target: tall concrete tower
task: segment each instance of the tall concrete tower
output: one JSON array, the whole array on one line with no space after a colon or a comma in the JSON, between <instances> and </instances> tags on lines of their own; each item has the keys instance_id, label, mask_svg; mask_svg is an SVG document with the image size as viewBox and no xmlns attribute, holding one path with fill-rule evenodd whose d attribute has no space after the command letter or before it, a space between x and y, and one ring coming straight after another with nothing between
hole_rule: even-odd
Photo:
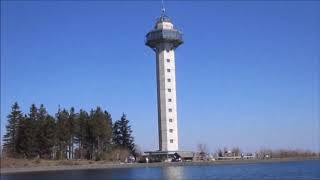
<instances>
[{"instance_id":1,"label":"tall concrete tower","mask_svg":"<svg viewBox=\"0 0 320 180\"><path fill-rule=\"evenodd\" d=\"M178 151L178 130L176 96L176 88L175 65L175 50L179 45L183 43L182 33L176 29L174 27L170 19L165 15L163 11L161 16L157 20L154 29L147 33L145 42L147 46L148 46L154 50L156 54L156 63L157 81L158 121L159 143L159 151Z\"/></svg>"}]
</instances>

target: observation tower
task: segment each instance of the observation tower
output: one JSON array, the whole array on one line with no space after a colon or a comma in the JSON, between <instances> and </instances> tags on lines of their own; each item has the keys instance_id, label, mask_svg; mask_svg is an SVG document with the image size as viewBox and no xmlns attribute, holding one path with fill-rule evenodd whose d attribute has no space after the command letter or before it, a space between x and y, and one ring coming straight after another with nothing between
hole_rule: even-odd
<instances>
[{"instance_id":1,"label":"observation tower","mask_svg":"<svg viewBox=\"0 0 320 180\"><path fill-rule=\"evenodd\" d=\"M156 55L156 63L157 85L157 95L158 117L159 148L159 151L169 152L178 151L178 122L177 115L176 92L176 79L175 72L176 74L175 63L175 49L183 43L182 34L179 30L175 29L173 24L171 20L165 14L163 8L161 16L157 20L153 30L147 33L145 41L146 45L153 49Z\"/></svg>"}]
</instances>

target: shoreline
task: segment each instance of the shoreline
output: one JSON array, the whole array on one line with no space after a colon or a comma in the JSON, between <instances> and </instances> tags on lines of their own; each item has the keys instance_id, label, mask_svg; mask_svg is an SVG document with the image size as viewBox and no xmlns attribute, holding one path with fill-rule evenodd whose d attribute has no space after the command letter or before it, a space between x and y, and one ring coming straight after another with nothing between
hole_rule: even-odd
<instances>
[{"instance_id":1,"label":"shoreline","mask_svg":"<svg viewBox=\"0 0 320 180\"><path fill-rule=\"evenodd\" d=\"M99 164L77 165L68 165L46 166L30 167L8 168L1 168L1 175L4 175L22 173L44 172L51 171L58 171L81 170L99 170L108 169L131 168L148 168L158 167L181 166L198 166L219 165L248 164L263 163L286 162L296 161L315 160L320 160L320 157L312 157L308 158L292 158L270 159L265 159L243 160L224 160L210 161L188 162L175 162L167 163L163 162L155 163L134 163L130 164L114 163Z\"/></svg>"}]
</instances>

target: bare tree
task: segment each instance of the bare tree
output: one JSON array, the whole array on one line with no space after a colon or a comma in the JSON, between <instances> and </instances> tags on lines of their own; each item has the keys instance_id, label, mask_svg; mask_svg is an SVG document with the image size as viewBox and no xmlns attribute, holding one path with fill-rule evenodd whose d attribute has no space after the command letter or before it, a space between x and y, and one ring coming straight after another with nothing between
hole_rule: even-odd
<instances>
[{"instance_id":1,"label":"bare tree","mask_svg":"<svg viewBox=\"0 0 320 180\"><path fill-rule=\"evenodd\" d=\"M233 155L236 156L240 156L241 155L241 151L239 147L233 147L232 150L231 150Z\"/></svg>"},{"instance_id":2,"label":"bare tree","mask_svg":"<svg viewBox=\"0 0 320 180\"><path fill-rule=\"evenodd\" d=\"M219 148L216 152L215 155L216 153L217 157L223 157L223 153L224 154L222 149Z\"/></svg>"},{"instance_id":3,"label":"bare tree","mask_svg":"<svg viewBox=\"0 0 320 180\"><path fill-rule=\"evenodd\" d=\"M199 158L201 160L206 160L207 155L208 153L208 149L206 144L202 143L200 143L199 145L198 143L197 150L198 148Z\"/></svg>"},{"instance_id":4,"label":"bare tree","mask_svg":"<svg viewBox=\"0 0 320 180\"><path fill-rule=\"evenodd\" d=\"M256 152L256 157L260 159L271 158L273 155L273 153L271 149L266 148L262 148Z\"/></svg>"},{"instance_id":5,"label":"bare tree","mask_svg":"<svg viewBox=\"0 0 320 180\"><path fill-rule=\"evenodd\" d=\"M207 145L205 144L200 143L199 145L198 143L198 152L201 153L208 153Z\"/></svg>"},{"instance_id":6,"label":"bare tree","mask_svg":"<svg viewBox=\"0 0 320 180\"><path fill-rule=\"evenodd\" d=\"M143 152L140 147L141 146L139 146L135 144L135 156L136 158L142 156Z\"/></svg>"}]
</instances>

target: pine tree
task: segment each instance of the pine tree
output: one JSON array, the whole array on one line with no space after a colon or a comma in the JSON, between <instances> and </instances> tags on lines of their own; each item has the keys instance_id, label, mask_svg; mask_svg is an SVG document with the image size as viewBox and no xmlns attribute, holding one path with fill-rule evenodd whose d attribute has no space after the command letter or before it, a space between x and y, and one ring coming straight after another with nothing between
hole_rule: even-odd
<instances>
[{"instance_id":1,"label":"pine tree","mask_svg":"<svg viewBox=\"0 0 320 180\"><path fill-rule=\"evenodd\" d=\"M122 136L121 125L120 120L119 120L115 121L115 122L113 126L113 141L116 146L121 146L123 145Z\"/></svg>"},{"instance_id":2,"label":"pine tree","mask_svg":"<svg viewBox=\"0 0 320 180\"><path fill-rule=\"evenodd\" d=\"M79 148L79 158L88 158L87 154L87 150L89 146L88 141L88 124L89 116L87 112L81 109L76 119L75 128L75 143L77 143Z\"/></svg>"},{"instance_id":3,"label":"pine tree","mask_svg":"<svg viewBox=\"0 0 320 180\"><path fill-rule=\"evenodd\" d=\"M93 121L94 114L94 110L92 108L89 115L89 117L87 125L87 139L86 137L87 145L88 145L87 148L88 155L87 158L89 159L93 159L94 149L95 133L95 125Z\"/></svg>"},{"instance_id":4,"label":"pine tree","mask_svg":"<svg viewBox=\"0 0 320 180\"><path fill-rule=\"evenodd\" d=\"M58 153L57 155L58 159L65 158L67 158L67 147L69 143L70 138L70 134L69 130L68 125L69 112L67 110L63 109L62 112L59 108L57 115L56 113L57 121L57 128L56 135L58 143L57 145L58 147Z\"/></svg>"},{"instance_id":5,"label":"pine tree","mask_svg":"<svg viewBox=\"0 0 320 180\"><path fill-rule=\"evenodd\" d=\"M116 146L130 150L132 154L135 154L135 150L134 137L132 136L132 132L131 127L129 124L129 120L127 119L125 114L123 114L120 120L117 120L114 125L113 130L114 135L113 139Z\"/></svg>"},{"instance_id":6,"label":"pine tree","mask_svg":"<svg viewBox=\"0 0 320 180\"><path fill-rule=\"evenodd\" d=\"M52 154L53 148L55 144L56 138L56 133L55 135L56 127L56 123L54 118L48 114L44 106L42 105L41 105L38 111L38 121L36 124L37 128L37 143L39 155L42 158L50 158Z\"/></svg>"},{"instance_id":7,"label":"pine tree","mask_svg":"<svg viewBox=\"0 0 320 180\"><path fill-rule=\"evenodd\" d=\"M29 156L31 149L29 142L31 141L30 137L30 131L32 131L28 129L32 129L31 121L29 120L27 116L26 116L20 121L18 131L17 150L20 155L23 155L23 157L29 157Z\"/></svg>"},{"instance_id":8,"label":"pine tree","mask_svg":"<svg viewBox=\"0 0 320 180\"><path fill-rule=\"evenodd\" d=\"M14 157L25 156L23 157L32 158L38 156L41 158L73 158L76 151L77 157L83 159L83 158L99 160L103 157L105 152L111 152L114 143L117 147L132 151L133 155L135 150L134 140L129 122L126 118L125 113L113 126L111 116L107 111L103 111L100 107L90 111L90 114L83 110L78 113L72 108L68 111L59 109L54 118L48 114L45 107L41 104L38 110L35 104L31 105L28 115L24 115L21 112L17 103L12 106L12 111L8 116L8 125L6 126L7 132L4 137L4 151L10 153ZM76 150L72 149L76 146Z\"/></svg>"},{"instance_id":9,"label":"pine tree","mask_svg":"<svg viewBox=\"0 0 320 180\"><path fill-rule=\"evenodd\" d=\"M37 118L35 122L36 143L37 147L38 154L40 157L41 158L43 156L44 152L43 152L46 147L45 147L46 142L45 133L42 128L42 127L45 122L48 115L46 110L43 104L41 104L37 112Z\"/></svg>"},{"instance_id":10,"label":"pine tree","mask_svg":"<svg viewBox=\"0 0 320 180\"><path fill-rule=\"evenodd\" d=\"M102 153L106 151L111 144L112 134L112 126L110 126L111 117L109 114L105 114L100 107L97 107L95 111L92 110L90 114L89 129L89 141L91 145L90 151L93 159L99 158L99 157Z\"/></svg>"},{"instance_id":11,"label":"pine tree","mask_svg":"<svg viewBox=\"0 0 320 180\"><path fill-rule=\"evenodd\" d=\"M3 139L4 143L4 151L10 156L15 156L17 152L18 134L18 129L20 121L24 120L23 119L23 115L21 111L17 102L15 102L12 106L12 110L10 114L7 116L8 120L8 124L6 126L6 134L5 134Z\"/></svg>"},{"instance_id":12,"label":"pine tree","mask_svg":"<svg viewBox=\"0 0 320 180\"><path fill-rule=\"evenodd\" d=\"M113 135L113 131L112 120L111 114L110 114L106 111L104 111L104 113L106 124L106 136L105 141L106 145L105 149L106 151L110 151L112 147L111 147Z\"/></svg>"},{"instance_id":13,"label":"pine tree","mask_svg":"<svg viewBox=\"0 0 320 180\"><path fill-rule=\"evenodd\" d=\"M68 157L69 159L73 159L74 155L74 144L75 134L75 130L76 126L75 128L76 118L75 109L72 107L71 107L67 123L67 126L69 134L68 149Z\"/></svg>"},{"instance_id":14,"label":"pine tree","mask_svg":"<svg viewBox=\"0 0 320 180\"><path fill-rule=\"evenodd\" d=\"M37 133L38 127L37 129L38 115L38 110L34 103L30 106L30 111L28 115L21 121L20 120L18 131L19 136L18 137L18 152L28 158L34 157L38 155L39 154L37 140Z\"/></svg>"},{"instance_id":15,"label":"pine tree","mask_svg":"<svg viewBox=\"0 0 320 180\"><path fill-rule=\"evenodd\" d=\"M39 120L39 116L38 109L35 104L32 104L30 108L30 111L28 119L30 124L30 127L26 129L27 131L28 140L29 144L29 157L34 157L38 155L39 155L39 146L37 137L39 128L38 129Z\"/></svg>"}]
</instances>

